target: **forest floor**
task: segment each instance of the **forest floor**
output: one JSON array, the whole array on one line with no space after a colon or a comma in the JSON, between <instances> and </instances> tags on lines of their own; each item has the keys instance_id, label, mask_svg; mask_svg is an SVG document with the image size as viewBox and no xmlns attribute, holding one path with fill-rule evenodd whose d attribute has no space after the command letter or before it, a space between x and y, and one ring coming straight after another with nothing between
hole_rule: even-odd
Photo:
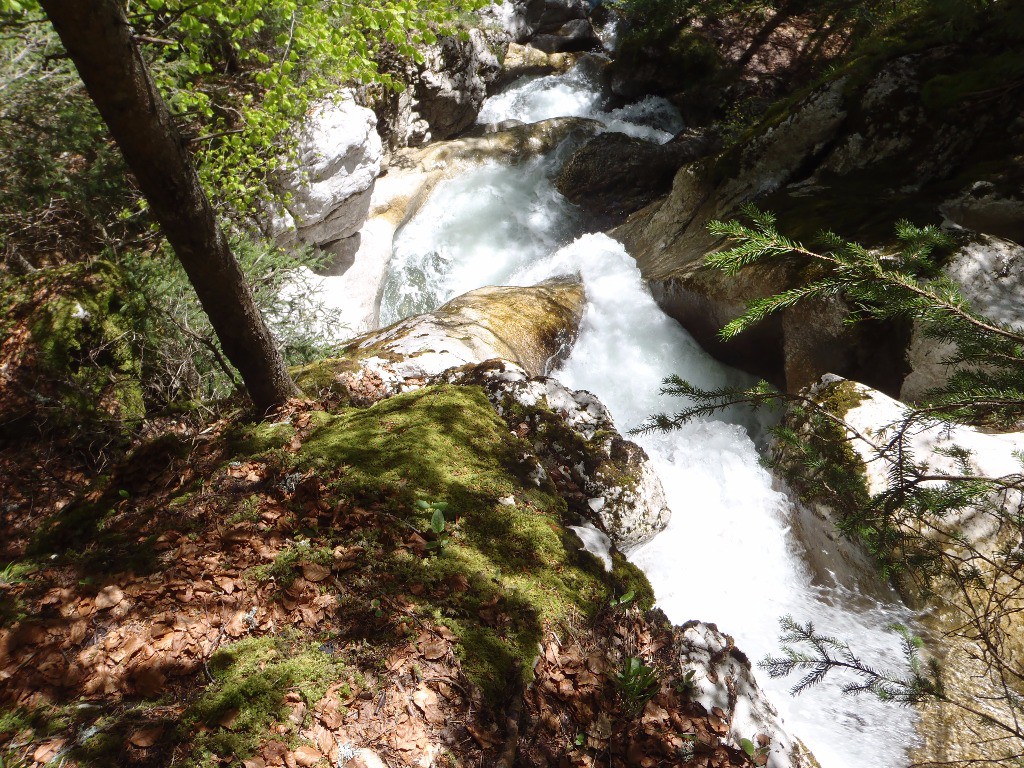
<instances>
[{"instance_id":1,"label":"forest floor","mask_svg":"<svg viewBox=\"0 0 1024 768\"><path fill-rule=\"evenodd\" d=\"M614 583L561 527L559 500L530 494L501 459L514 438L473 392L441 388L335 414L299 401L267 426L227 418L203 425L168 419L152 427L127 457L98 477L73 445L52 436L0 444L0 512L5 533L0 558L0 766L16 766L366 766L512 766L626 766L751 764L747 754L723 744L724 716L692 701L674 649L676 632L658 611L645 611L627 582ZM409 488L426 487L427 499L445 497L461 509L437 532ZM475 435L467 449L441 438L467 442L451 419L434 422L447 406L456 407ZM430 481L412 457L443 454L446 476ZM355 465L357 449L370 445L388 460L371 474ZM472 498L511 494L516 505L473 508ZM651 679L629 674L630 659L643 659Z\"/></svg>"}]
</instances>

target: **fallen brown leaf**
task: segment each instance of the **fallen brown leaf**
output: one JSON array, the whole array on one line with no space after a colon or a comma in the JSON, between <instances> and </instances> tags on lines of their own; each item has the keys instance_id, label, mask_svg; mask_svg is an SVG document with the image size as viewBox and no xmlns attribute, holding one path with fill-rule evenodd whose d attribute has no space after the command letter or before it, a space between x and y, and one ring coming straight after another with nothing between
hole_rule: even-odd
<instances>
[{"instance_id":1,"label":"fallen brown leaf","mask_svg":"<svg viewBox=\"0 0 1024 768\"><path fill-rule=\"evenodd\" d=\"M323 581L331 575L331 569L325 566L315 563L305 563L301 566L304 578L310 582L317 583Z\"/></svg>"},{"instance_id":2,"label":"fallen brown leaf","mask_svg":"<svg viewBox=\"0 0 1024 768\"><path fill-rule=\"evenodd\" d=\"M231 708L224 712L222 716L218 719L218 724L224 728L232 730L238 718L240 711L238 708Z\"/></svg>"},{"instance_id":3,"label":"fallen brown leaf","mask_svg":"<svg viewBox=\"0 0 1024 768\"><path fill-rule=\"evenodd\" d=\"M422 644L420 649L424 658L428 660L437 660L443 658L447 653L448 649L448 645L445 641L436 640L426 642Z\"/></svg>"},{"instance_id":4,"label":"fallen brown leaf","mask_svg":"<svg viewBox=\"0 0 1024 768\"><path fill-rule=\"evenodd\" d=\"M304 745L297 748L292 754L297 765L306 768L316 765L323 757L322 753L314 747Z\"/></svg>"},{"instance_id":5,"label":"fallen brown leaf","mask_svg":"<svg viewBox=\"0 0 1024 768\"><path fill-rule=\"evenodd\" d=\"M135 746L141 748L147 748L151 747L160 739L164 732L163 726L149 726L134 730L129 737L129 741Z\"/></svg>"},{"instance_id":6,"label":"fallen brown leaf","mask_svg":"<svg viewBox=\"0 0 1024 768\"><path fill-rule=\"evenodd\" d=\"M109 585L100 590L95 599L95 608L102 611L112 608L122 602L124 598L124 592L116 585Z\"/></svg>"},{"instance_id":7,"label":"fallen brown leaf","mask_svg":"<svg viewBox=\"0 0 1024 768\"><path fill-rule=\"evenodd\" d=\"M465 727L468 732L481 748L491 748L496 746L502 742L487 731L477 727L470 723L466 723Z\"/></svg>"},{"instance_id":8,"label":"fallen brown leaf","mask_svg":"<svg viewBox=\"0 0 1024 768\"><path fill-rule=\"evenodd\" d=\"M37 747L33 754L33 760L38 763L45 764L55 757L63 747L65 743L63 739L58 739L53 741L47 742Z\"/></svg>"}]
</instances>

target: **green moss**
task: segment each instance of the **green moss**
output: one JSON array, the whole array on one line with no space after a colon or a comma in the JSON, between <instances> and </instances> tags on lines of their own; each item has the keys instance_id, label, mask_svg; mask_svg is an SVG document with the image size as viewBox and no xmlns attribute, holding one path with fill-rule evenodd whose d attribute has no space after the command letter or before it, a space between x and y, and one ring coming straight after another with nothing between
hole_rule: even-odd
<instances>
[{"instance_id":1,"label":"green moss","mask_svg":"<svg viewBox=\"0 0 1024 768\"><path fill-rule=\"evenodd\" d=\"M438 386L391 398L364 410L353 409L323 419L303 443L299 459L308 469L342 468L332 491L342 497L385 499L391 511L421 531L429 530L429 512L416 507L415 501L445 501L450 541L439 555L422 557L404 550L386 553L379 566L393 574L399 584L423 584L425 594L445 593L444 599L419 598L423 609L453 631L466 673L498 705L510 687L530 677L538 643L548 627L588 618L614 595L633 589L647 601L652 591L640 571L620 559L613 574L606 574L595 558L579 549L579 540L565 529L566 505L550 488L538 488L526 478L520 457L531 448L513 436L478 387ZM469 585L467 590L450 591L442 587L458 579ZM500 504L497 499L513 496L513 505Z\"/></svg>"},{"instance_id":2,"label":"green moss","mask_svg":"<svg viewBox=\"0 0 1024 768\"><path fill-rule=\"evenodd\" d=\"M209 667L214 680L186 711L181 729L182 738L192 737L193 751L190 764L196 766L216 765L232 755L237 762L252 755L275 722L286 722L294 735L299 726L287 721L286 694L295 690L309 707L321 699L332 684L345 677L345 666L334 656L302 643L292 643L281 637L246 638L221 649L210 660ZM230 730L219 723L236 712Z\"/></svg>"},{"instance_id":3,"label":"green moss","mask_svg":"<svg viewBox=\"0 0 1024 768\"><path fill-rule=\"evenodd\" d=\"M825 504L839 513L839 526L846 533L858 536L870 545L864 531L859 530L860 523L870 506L871 500L864 462L852 446L845 429L815 409L796 410L787 425L777 431L782 456L775 464L804 502ZM854 382L842 381L819 393L818 400L823 410L841 419L864 399Z\"/></svg>"},{"instance_id":4,"label":"green moss","mask_svg":"<svg viewBox=\"0 0 1024 768\"><path fill-rule=\"evenodd\" d=\"M44 271L35 277L37 286L47 285L52 295L32 310L31 334L40 370L61 385L60 397L77 413L103 408L121 420L140 419L145 413L138 360L128 342L127 324L120 315L122 308L120 293L123 288L113 268L101 261L91 266L77 265Z\"/></svg>"},{"instance_id":5,"label":"green moss","mask_svg":"<svg viewBox=\"0 0 1024 768\"><path fill-rule=\"evenodd\" d=\"M993 56L986 52L965 62L957 72L937 75L926 82L922 90L922 99L926 107L932 110L948 110L974 98L991 93L998 93L1010 83L1020 80L1024 75L1024 54L1019 49Z\"/></svg>"},{"instance_id":6,"label":"green moss","mask_svg":"<svg viewBox=\"0 0 1024 768\"><path fill-rule=\"evenodd\" d=\"M294 427L288 422L275 423L270 421L245 424L235 424L226 437L230 452L234 458L250 457L287 446L295 433Z\"/></svg>"},{"instance_id":7,"label":"green moss","mask_svg":"<svg viewBox=\"0 0 1024 768\"><path fill-rule=\"evenodd\" d=\"M867 399L854 381L841 381L830 387L820 400L821 405L829 412L844 419L847 413L858 406Z\"/></svg>"},{"instance_id":8,"label":"green moss","mask_svg":"<svg viewBox=\"0 0 1024 768\"><path fill-rule=\"evenodd\" d=\"M337 377L342 373L352 373L358 370L358 364L353 360L343 357L325 359L291 369L291 374L297 386L309 397L339 399L343 402L348 403L348 396L345 387L340 384Z\"/></svg>"}]
</instances>

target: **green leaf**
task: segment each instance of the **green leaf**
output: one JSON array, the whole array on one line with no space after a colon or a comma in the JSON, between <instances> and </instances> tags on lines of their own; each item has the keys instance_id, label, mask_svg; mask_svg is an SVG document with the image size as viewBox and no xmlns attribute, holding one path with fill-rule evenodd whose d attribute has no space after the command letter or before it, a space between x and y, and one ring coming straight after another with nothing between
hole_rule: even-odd
<instances>
[{"instance_id":1,"label":"green leaf","mask_svg":"<svg viewBox=\"0 0 1024 768\"><path fill-rule=\"evenodd\" d=\"M442 533L445 529L446 521L443 513L440 508L435 508L432 516L430 525L431 529L434 533Z\"/></svg>"},{"instance_id":2,"label":"green leaf","mask_svg":"<svg viewBox=\"0 0 1024 768\"><path fill-rule=\"evenodd\" d=\"M752 741L742 737L739 742L741 748L752 760L756 754L756 748Z\"/></svg>"}]
</instances>

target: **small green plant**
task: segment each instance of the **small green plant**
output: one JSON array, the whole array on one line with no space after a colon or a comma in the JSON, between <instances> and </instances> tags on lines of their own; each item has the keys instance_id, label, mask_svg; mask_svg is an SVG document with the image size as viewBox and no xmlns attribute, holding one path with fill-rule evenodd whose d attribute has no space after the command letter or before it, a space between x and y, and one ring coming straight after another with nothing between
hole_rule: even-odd
<instances>
[{"instance_id":1,"label":"small green plant","mask_svg":"<svg viewBox=\"0 0 1024 768\"><path fill-rule=\"evenodd\" d=\"M766 765L771 747L766 743L758 746L752 741L745 738L740 738L739 743L741 748L755 765Z\"/></svg>"},{"instance_id":2,"label":"small green plant","mask_svg":"<svg viewBox=\"0 0 1024 768\"><path fill-rule=\"evenodd\" d=\"M695 679L696 670L688 670L683 676L681 681L675 685L676 692L688 699L692 699L697 692L697 685Z\"/></svg>"},{"instance_id":3,"label":"small green plant","mask_svg":"<svg viewBox=\"0 0 1024 768\"><path fill-rule=\"evenodd\" d=\"M242 500L235 511L226 519L229 524L235 524L243 522L255 522L259 520L261 514L260 501L260 497L254 494Z\"/></svg>"},{"instance_id":4,"label":"small green plant","mask_svg":"<svg viewBox=\"0 0 1024 768\"><path fill-rule=\"evenodd\" d=\"M27 581L29 575L36 570L36 566L32 563L12 562L0 569L0 585L12 585Z\"/></svg>"},{"instance_id":5,"label":"small green plant","mask_svg":"<svg viewBox=\"0 0 1024 768\"><path fill-rule=\"evenodd\" d=\"M13 750L0 752L0 768L28 768L29 764L27 757L27 752L24 754L20 754Z\"/></svg>"},{"instance_id":6,"label":"small green plant","mask_svg":"<svg viewBox=\"0 0 1024 768\"><path fill-rule=\"evenodd\" d=\"M636 595L634 590L629 590L620 597L612 599L610 603L611 607L615 608L627 606L634 600Z\"/></svg>"},{"instance_id":7,"label":"small green plant","mask_svg":"<svg viewBox=\"0 0 1024 768\"><path fill-rule=\"evenodd\" d=\"M431 513L429 528L430 539L427 543L427 549L441 554L451 539L444 513L448 507L447 502L427 502L419 499L415 505L422 511Z\"/></svg>"},{"instance_id":8,"label":"small green plant","mask_svg":"<svg viewBox=\"0 0 1024 768\"><path fill-rule=\"evenodd\" d=\"M660 687L657 669L644 663L640 658L630 657L616 678L626 710L631 714L636 714L643 710L647 703L653 697Z\"/></svg>"}]
</instances>

